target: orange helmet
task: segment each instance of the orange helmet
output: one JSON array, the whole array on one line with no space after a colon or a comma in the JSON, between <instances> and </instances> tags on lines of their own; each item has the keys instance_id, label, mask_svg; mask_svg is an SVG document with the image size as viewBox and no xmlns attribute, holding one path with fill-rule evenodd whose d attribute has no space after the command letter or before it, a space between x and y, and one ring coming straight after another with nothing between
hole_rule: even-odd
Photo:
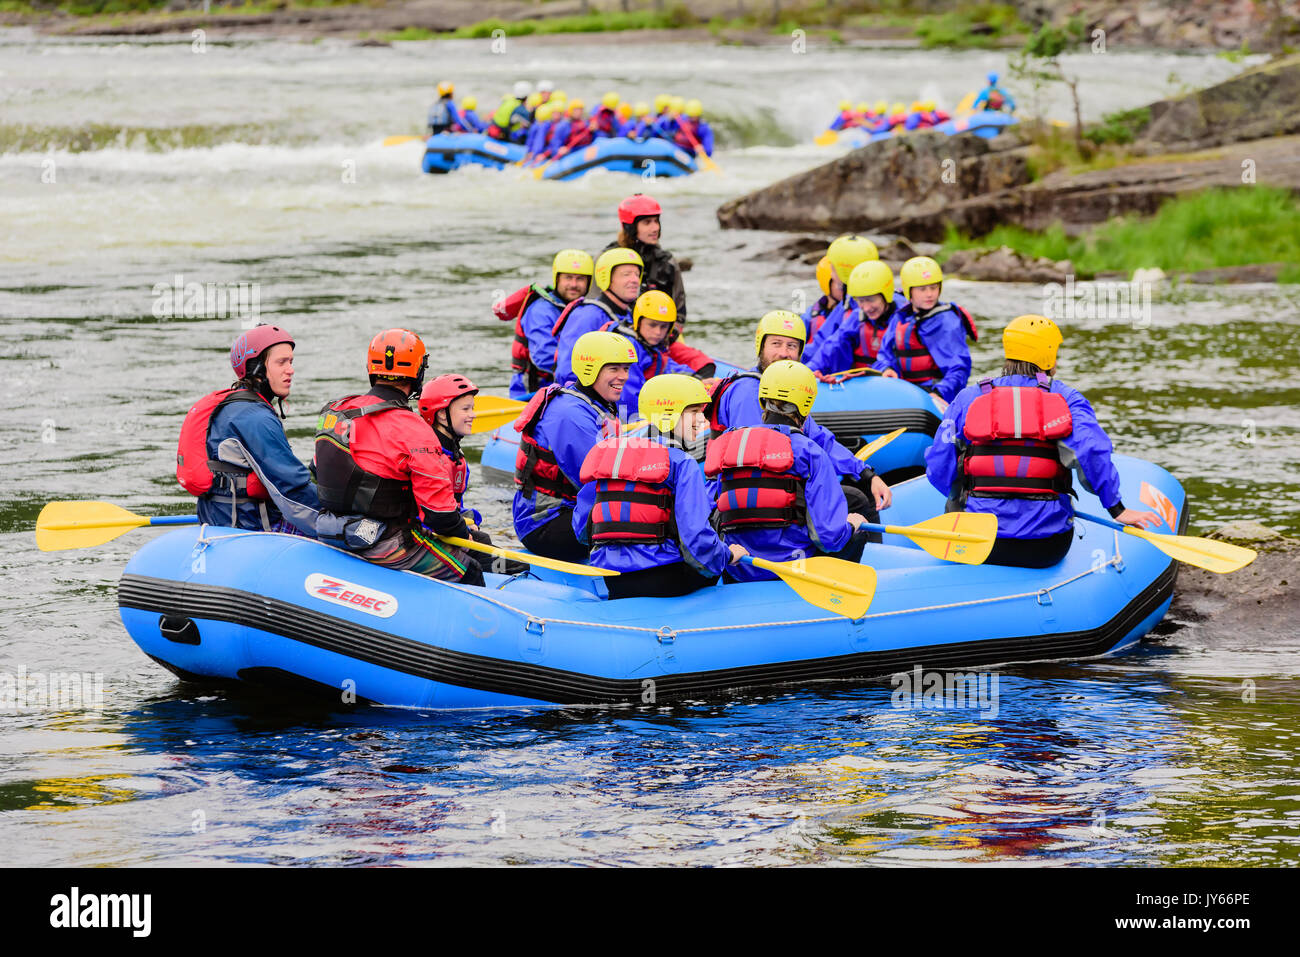
<instances>
[{"instance_id":1,"label":"orange helmet","mask_svg":"<svg viewBox=\"0 0 1300 957\"><path fill-rule=\"evenodd\" d=\"M420 389L427 364L427 350L420 337L413 332L403 329L389 329L378 334L371 340L368 351L367 368L372 386L379 378L398 379L412 379L415 383L413 391Z\"/></svg>"}]
</instances>

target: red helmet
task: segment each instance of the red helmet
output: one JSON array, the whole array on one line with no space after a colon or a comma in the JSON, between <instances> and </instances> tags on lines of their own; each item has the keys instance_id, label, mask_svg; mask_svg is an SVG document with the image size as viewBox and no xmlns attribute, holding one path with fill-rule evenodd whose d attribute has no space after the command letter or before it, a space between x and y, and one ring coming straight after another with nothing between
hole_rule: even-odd
<instances>
[{"instance_id":1,"label":"red helmet","mask_svg":"<svg viewBox=\"0 0 1300 957\"><path fill-rule=\"evenodd\" d=\"M446 374L437 377L425 385L420 395L418 405L420 415L432 427L437 412L448 407L455 400L465 395L476 395L479 390L467 377L457 374Z\"/></svg>"},{"instance_id":2,"label":"red helmet","mask_svg":"<svg viewBox=\"0 0 1300 957\"><path fill-rule=\"evenodd\" d=\"M244 379L248 371L248 363L276 344L287 343L294 347L294 341L288 332L274 325L261 324L242 334L232 344L229 360L238 379Z\"/></svg>"},{"instance_id":3,"label":"red helmet","mask_svg":"<svg viewBox=\"0 0 1300 957\"><path fill-rule=\"evenodd\" d=\"M638 218L661 215L661 207L654 199L646 195L638 193L624 200L618 207L618 216L621 223L625 225L633 225Z\"/></svg>"}]
</instances>

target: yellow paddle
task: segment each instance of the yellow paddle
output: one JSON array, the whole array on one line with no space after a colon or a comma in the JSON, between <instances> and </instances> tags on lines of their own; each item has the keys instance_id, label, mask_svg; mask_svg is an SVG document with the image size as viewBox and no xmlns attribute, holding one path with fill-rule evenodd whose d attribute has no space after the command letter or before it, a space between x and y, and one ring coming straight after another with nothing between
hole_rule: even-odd
<instances>
[{"instance_id":1,"label":"yellow paddle","mask_svg":"<svg viewBox=\"0 0 1300 957\"><path fill-rule=\"evenodd\" d=\"M838 142L839 136L838 132L832 129L828 129L816 136L814 141L817 146L827 146L832 145Z\"/></svg>"},{"instance_id":2,"label":"yellow paddle","mask_svg":"<svg viewBox=\"0 0 1300 957\"><path fill-rule=\"evenodd\" d=\"M475 396L474 406L475 418L470 434L478 434L491 431L513 422L525 406L525 402L504 397L487 395L480 393Z\"/></svg>"},{"instance_id":3,"label":"yellow paddle","mask_svg":"<svg viewBox=\"0 0 1300 957\"><path fill-rule=\"evenodd\" d=\"M153 526L199 524L196 515L150 517L140 516L110 503L90 501L55 501L45 505L38 517L35 533L38 550L51 551L93 547L110 541L135 528Z\"/></svg>"},{"instance_id":4,"label":"yellow paddle","mask_svg":"<svg viewBox=\"0 0 1300 957\"><path fill-rule=\"evenodd\" d=\"M599 577L620 575L618 571L556 560L523 552L514 551L484 544L473 540L449 536L437 536L441 541L470 550L514 560L522 563L564 572L591 577Z\"/></svg>"},{"instance_id":5,"label":"yellow paddle","mask_svg":"<svg viewBox=\"0 0 1300 957\"><path fill-rule=\"evenodd\" d=\"M988 556L995 542L997 531L997 516L985 513L949 512L913 526L878 525L864 522L862 526L875 531L902 535L908 538L929 554L937 558L963 564L982 564Z\"/></svg>"},{"instance_id":6,"label":"yellow paddle","mask_svg":"<svg viewBox=\"0 0 1300 957\"><path fill-rule=\"evenodd\" d=\"M718 167L704 150L698 140L690 131L684 127L679 126L679 130L685 134L695 152L696 158L704 169L709 171L720 172Z\"/></svg>"},{"instance_id":7,"label":"yellow paddle","mask_svg":"<svg viewBox=\"0 0 1300 957\"><path fill-rule=\"evenodd\" d=\"M417 135L393 135L385 138L382 144L385 147L399 145L408 142L425 139L425 137Z\"/></svg>"},{"instance_id":8,"label":"yellow paddle","mask_svg":"<svg viewBox=\"0 0 1300 957\"><path fill-rule=\"evenodd\" d=\"M876 587L876 571L871 567L825 556L778 563L746 555L740 561L773 572L798 595L811 604L851 619L861 618L870 606Z\"/></svg>"},{"instance_id":9,"label":"yellow paddle","mask_svg":"<svg viewBox=\"0 0 1300 957\"><path fill-rule=\"evenodd\" d=\"M960 116L972 111L973 105L977 97L977 93L973 91L967 94L960 102L954 112L953 116Z\"/></svg>"},{"instance_id":10,"label":"yellow paddle","mask_svg":"<svg viewBox=\"0 0 1300 957\"><path fill-rule=\"evenodd\" d=\"M1118 522L1081 512L1074 512L1076 517L1128 533L1151 543L1163 552L1176 560L1220 574L1236 571L1252 562L1257 556L1257 551L1229 543L1193 536L1154 533L1147 530L1124 525Z\"/></svg>"},{"instance_id":11,"label":"yellow paddle","mask_svg":"<svg viewBox=\"0 0 1300 957\"><path fill-rule=\"evenodd\" d=\"M905 432L907 428L903 427L895 430L874 440L855 453L856 458L865 462L872 455L887 445Z\"/></svg>"}]
</instances>

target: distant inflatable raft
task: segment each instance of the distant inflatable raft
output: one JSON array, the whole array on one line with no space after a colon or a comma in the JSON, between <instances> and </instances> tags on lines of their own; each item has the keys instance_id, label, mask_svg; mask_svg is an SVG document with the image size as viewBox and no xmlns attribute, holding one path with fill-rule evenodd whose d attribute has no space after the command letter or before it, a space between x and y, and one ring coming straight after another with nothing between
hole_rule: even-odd
<instances>
[{"instance_id":1,"label":"distant inflatable raft","mask_svg":"<svg viewBox=\"0 0 1300 957\"><path fill-rule=\"evenodd\" d=\"M601 139L546 166L542 178L558 180L575 179L596 168L660 178L686 175L697 171L696 161L692 155L665 140L652 138L641 143L623 137ZM446 133L428 137L421 168L427 173L446 173L466 166L477 165L495 169L502 169L523 159L525 151L522 145L497 141L483 134Z\"/></svg>"},{"instance_id":2,"label":"distant inflatable raft","mask_svg":"<svg viewBox=\"0 0 1300 957\"><path fill-rule=\"evenodd\" d=\"M854 148L860 147L870 142L910 133L933 131L951 135L968 132L984 138L992 138L1002 132L1005 128L1018 122L1015 117L1003 112L995 111L981 111L947 120L928 129L889 131L873 133L861 128L854 128L841 132L839 142Z\"/></svg>"}]
</instances>

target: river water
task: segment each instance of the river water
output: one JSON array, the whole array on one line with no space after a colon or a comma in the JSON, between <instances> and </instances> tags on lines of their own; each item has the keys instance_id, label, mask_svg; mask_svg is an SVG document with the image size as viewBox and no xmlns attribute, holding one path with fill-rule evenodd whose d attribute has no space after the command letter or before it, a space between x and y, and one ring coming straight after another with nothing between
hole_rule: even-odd
<instances>
[{"instance_id":1,"label":"river water","mask_svg":"<svg viewBox=\"0 0 1300 957\"><path fill-rule=\"evenodd\" d=\"M0 843L10 864L447 863L801 864L805 863L1294 864L1300 855L1295 639L1252 644L1250 621L1167 622L1142 648L1116 660L1004 668L994 712L894 709L887 685L789 690L645 709L429 714L383 708L333 715L263 698L195 694L139 653L118 621L114 585L133 550L155 532L135 531L95 550L38 553L31 532L42 503L65 498L106 499L145 515L187 510L172 474L176 437L185 408L228 380L226 353L242 316L169 314L162 304L176 283L254 284L261 319L289 327L299 342L288 434L304 459L320 403L363 386L363 345L381 327L409 325L432 345L434 371L463 371L488 390L505 394L510 330L487 312L499 294L540 276L559 247L601 248L614 234L617 201L643 187L664 204L664 245L695 263L687 276L692 342L724 358L748 363L755 317L816 294L808 271L755 257L786 236L719 231L713 212L721 201L816 164L828 155L808 144L840 99L934 97L950 105L1005 61L1002 53L770 48L511 41L500 55L484 41L363 48L334 41L194 43L189 36L136 42L40 41L19 30L0 35L4 152L0 154L0 366L6 415L0 423L0 637L0 675L84 672L103 676L102 707L12 709L0 715ZM1161 291L1137 318L1098 314L1068 321L1061 376L1089 395L1119 448L1168 466L1189 488L1192 532L1244 517L1300 531L1299 306L1295 286ZM419 145L382 148L384 135L418 131L434 83L445 75L485 103L517 76L547 77L590 102L610 87L647 100L663 86L700 96L720 129L719 172L650 184L603 173L564 185L474 169L443 178L419 174ZM1221 58L1115 51L1070 60L1092 117L1240 70ZM950 282L944 293L969 308L989 334L973 350L977 374L996 367L998 328L1014 314L1042 309L1041 287ZM493 535L508 536L510 490L479 481L471 494ZM1065 96L1048 90L1044 111L1065 116Z\"/></svg>"}]
</instances>

